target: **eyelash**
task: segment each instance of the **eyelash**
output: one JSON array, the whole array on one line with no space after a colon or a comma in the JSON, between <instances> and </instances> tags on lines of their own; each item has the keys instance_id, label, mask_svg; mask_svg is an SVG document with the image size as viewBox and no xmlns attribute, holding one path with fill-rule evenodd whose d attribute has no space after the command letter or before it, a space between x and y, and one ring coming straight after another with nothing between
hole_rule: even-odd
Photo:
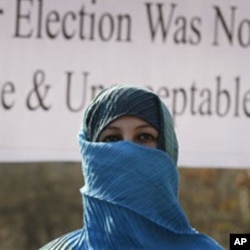
<instances>
[{"instance_id":1,"label":"eyelash","mask_svg":"<svg viewBox=\"0 0 250 250\"><path fill-rule=\"evenodd\" d=\"M102 141L103 142L115 142L123 139L119 136L117 135L109 135L105 137Z\"/></svg>"},{"instance_id":2,"label":"eyelash","mask_svg":"<svg viewBox=\"0 0 250 250\"><path fill-rule=\"evenodd\" d=\"M155 140L154 136L152 134L148 133L143 133L138 136L140 140L145 141L151 141Z\"/></svg>"},{"instance_id":3,"label":"eyelash","mask_svg":"<svg viewBox=\"0 0 250 250\"><path fill-rule=\"evenodd\" d=\"M136 140L143 143L148 143L154 141L158 140L150 133L141 133L137 135L136 136ZM115 134L113 135L109 135L105 137L102 141L103 142L114 142L118 141L123 140L121 136L119 135L115 135Z\"/></svg>"}]
</instances>

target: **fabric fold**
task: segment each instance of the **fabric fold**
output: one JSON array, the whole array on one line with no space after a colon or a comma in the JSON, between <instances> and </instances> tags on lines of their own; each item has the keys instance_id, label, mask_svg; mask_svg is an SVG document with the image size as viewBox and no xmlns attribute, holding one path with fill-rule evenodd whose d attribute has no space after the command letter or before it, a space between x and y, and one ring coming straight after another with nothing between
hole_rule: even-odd
<instances>
[{"instance_id":1,"label":"fabric fold","mask_svg":"<svg viewBox=\"0 0 250 250\"><path fill-rule=\"evenodd\" d=\"M113 143L88 142L85 138L83 132L80 136L80 147L83 158L83 173L85 177L85 186L81 190L84 201L84 208L85 240L92 249L222 249L217 243L210 238L199 233L191 227L185 214L178 201L178 174L177 169L170 157L159 149L149 148L130 142L124 141Z\"/></svg>"}]
</instances>

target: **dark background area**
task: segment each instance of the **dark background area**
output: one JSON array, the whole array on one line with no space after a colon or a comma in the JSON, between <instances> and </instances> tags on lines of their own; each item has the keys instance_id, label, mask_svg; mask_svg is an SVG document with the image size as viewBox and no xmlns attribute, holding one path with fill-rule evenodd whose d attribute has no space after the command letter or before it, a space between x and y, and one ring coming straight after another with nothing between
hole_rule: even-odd
<instances>
[{"instance_id":1,"label":"dark background area","mask_svg":"<svg viewBox=\"0 0 250 250\"><path fill-rule=\"evenodd\" d=\"M79 190L83 185L83 179L80 163L17 163L13 164L0 164L0 250L30 250L37 249L47 242L59 236L68 232L82 227L82 200ZM179 193L181 203L185 210L191 222L192 226L201 232L210 235L227 249L229 249L229 233L250 233L250 170L244 169L237 170L227 169L179 168L180 176L180 188Z\"/></svg>"}]
</instances>

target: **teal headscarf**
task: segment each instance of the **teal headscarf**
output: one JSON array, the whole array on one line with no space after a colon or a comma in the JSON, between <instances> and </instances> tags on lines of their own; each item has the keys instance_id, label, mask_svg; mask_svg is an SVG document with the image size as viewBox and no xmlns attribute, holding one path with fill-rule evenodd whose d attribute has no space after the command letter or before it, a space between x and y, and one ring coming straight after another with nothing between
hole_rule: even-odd
<instances>
[{"instance_id":1,"label":"teal headscarf","mask_svg":"<svg viewBox=\"0 0 250 250\"><path fill-rule=\"evenodd\" d=\"M85 250L89 249L100 250L132 250L136 249L141 250L177 249L182 250L219 250L224 249L211 238L198 232L192 228L178 200L178 174L176 166L178 151L178 147L171 117L166 107L154 93L144 89L127 86L123 87L114 87L103 91L95 98L86 111L83 126L79 134L80 151L82 156L82 169L85 180L85 184L81 191L84 207L84 227L57 239L42 248L44 250ZM96 138L102 129L115 118L125 114L136 115L158 128L164 143L165 152L161 145L159 149L144 146L128 141L121 141L112 143L98 142ZM148 103L142 102L148 99ZM126 102L128 106L123 107Z\"/></svg>"}]
</instances>

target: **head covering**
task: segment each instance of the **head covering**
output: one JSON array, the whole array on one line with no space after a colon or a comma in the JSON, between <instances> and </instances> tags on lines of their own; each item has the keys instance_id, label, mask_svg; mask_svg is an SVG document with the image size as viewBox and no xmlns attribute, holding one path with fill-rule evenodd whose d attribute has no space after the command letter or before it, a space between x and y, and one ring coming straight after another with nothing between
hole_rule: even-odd
<instances>
[{"instance_id":1,"label":"head covering","mask_svg":"<svg viewBox=\"0 0 250 250\"><path fill-rule=\"evenodd\" d=\"M198 232L190 225L189 221L178 200L178 172L176 166L178 148L171 117L166 107L157 96L148 90L132 87L112 87L100 93L93 101L88 108L78 137L82 159L82 168L85 182L81 192L83 198L84 212L84 227L59 238L46 245L43 249L63 250L70 249L122 249L173 249L184 250L188 249L197 250L222 250L221 246L211 238ZM157 149L140 145L129 141L121 141L114 143L97 143L96 139L103 128L114 119L123 115L135 115L144 119L159 129L163 144L167 153Z\"/></svg>"},{"instance_id":2,"label":"head covering","mask_svg":"<svg viewBox=\"0 0 250 250\"><path fill-rule=\"evenodd\" d=\"M83 129L89 141L97 141L100 134L105 127L114 120L125 115L132 115L144 120L155 128L159 133L158 148L168 153L175 164L177 164L178 154L178 145L173 123L172 118L165 104L160 100L158 96L148 89L136 86L124 85L120 85L107 88L100 92L92 101L86 110L83 121Z\"/></svg>"}]
</instances>

